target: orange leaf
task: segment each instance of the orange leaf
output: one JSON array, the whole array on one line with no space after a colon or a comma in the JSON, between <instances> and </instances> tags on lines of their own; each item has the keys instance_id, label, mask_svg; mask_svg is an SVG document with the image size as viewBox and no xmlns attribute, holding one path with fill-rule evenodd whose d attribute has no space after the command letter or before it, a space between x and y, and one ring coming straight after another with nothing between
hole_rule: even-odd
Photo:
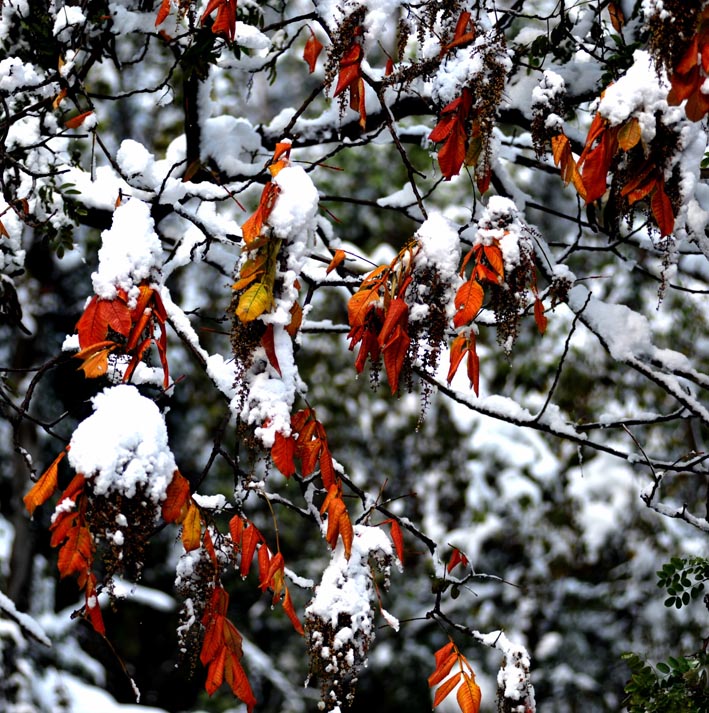
<instances>
[{"instance_id":1,"label":"orange leaf","mask_svg":"<svg viewBox=\"0 0 709 713\"><path fill-rule=\"evenodd\" d=\"M335 251L332 259L327 267L326 274L328 274L339 267L344 261L346 257L345 251L339 249Z\"/></svg>"},{"instance_id":2,"label":"orange leaf","mask_svg":"<svg viewBox=\"0 0 709 713\"><path fill-rule=\"evenodd\" d=\"M268 575L271 558L268 547L263 544L258 549L257 556L259 579L259 586L263 591L269 586Z\"/></svg>"},{"instance_id":3,"label":"orange leaf","mask_svg":"<svg viewBox=\"0 0 709 713\"><path fill-rule=\"evenodd\" d=\"M452 343L450 350L450 365L447 377L447 383L450 384L461 362L467 351L467 339L465 335L461 334Z\"/></svg>"},{"instance_id":4,"label":"orange leaf","mask_svg":"<svg viewBox=\"0 0 709 713\"><path fill-rule=\"evenodd\" d=\"M295 439L291 436L285 437L278 431L275 436L274 444L271 450L271 458L274 464L283 475L288 478L293 475L296 471L294 460L295 446Z\"/></svg>"},{"instance_id":5,"label":"orange leaf","mask_svg":"<svg viewBox=\"0 0 709 713\"><path fill-rule=\"evenodd\" d=\"M446 680L437 688L432 707L435 708L449 695L459 682L462 675L461 670Z\"/></svg>"},{"instance_id":6,"label":"orange leaf","mask_svg":"<svg viewBox=\"0 0 709 713\"><path fill-rule=\"evenodd\" d=\"M201 539L201 528L202 522L200 513L198 507L194 501L190 499L190 502L182 524L182 538L183 546L186 552L190 552L199 548Z\"/></svg>"},{"instance_id":7,"label":"orange leaf","mask_svg":"<svg viewBox=\"0 0 709 713\"><path fill-rule=\"evenodd\" d=\"M317 59L323 48L322 44L311 30L311 35L306 44L304 49L303 58L308 64L310 73L314 72L316 65Z\"/></svg>"},{"instance_id":8,"label":"orange leaf","mask_svg":"<svg viewBox=\"0 0 709 713\"><path fill-rule=\"evenodd\" d=\"M685 113L688 119L695 122L701 121L706 113L709 112L709 97L701 89L701 84L694 93L689 98L685 106Z\"/></svg>"},{"instance_id":9,"label":"orange leaf","mask_svg":"<svg viewBox=\"0 0 709 713\"><path fill-rule=\"evenodd\" d=\"M64 124L66 128L71 129L75 129L82 125L89 116L93 114L93 110L89 110L67 120Z\"/></svg>"},{"instance_id":10,"label":"orange leaf","mask_svg":"<svg viewBox=\"0 0 709 713\"><path fill-rule=\"evenodd\" d=\"M620 33L625 22L624 14L617 2L611 1L608 8L612 26L617 33Z\"/></svg>"},{"instance_id":11,"label":"orange leaf","mask_svg":"<svg viewBox=\"0 0 709 713\"><path fill-rule=\"evenodd\" d=\"M285 328L285 330L294 340L302 323L303 314L303 310L301 306L298 302L294 302L290 311L291 317L291 321Z\"/></svg>"},{"instance_id":12,"label":"orange leaf","mask_svg":"<svg viewBox=\"0 0 709 713\"><path fill-rule=\"evenodd\" d=\"M478 281L474 279L470 279L463 284L459 289L456 295L454 302L457 311L453 319L454 326L458 327L469 324L473 321L482 306L484 296L484 292L482 287Z\"/></svg>"},{"instance_id":13,"label":"orange leaf","mask_svg":"<svg viewBox=\"0 0 709 713\"><path fill-rule=\"evenodd\" d=\"M703 77L701 76L699 66L694 66L688 73L674 73L671 78L671 88L667 97L667 101L670 106L678 105L684 100L699 91L699 89L703 81Z\"/></svg>"},{"instance_id":14,"label":"orange leaf","mask_svg":"<svg viewBox=\"0 0 709 713\"><path fill-rule=\"evenodd\" d=\"M479 713L481 702L481 691L478 685L476 684L474 675L463 672L463 681L457 693L457 700L462 713Z\"/></svg>"},{"instance_id":15,"label":"orange leaf","mask_svg":"<svg viewBox=\"0 0 709 713\"><path fill-rule=\"evenodd\" d=\"M81 353L92 349L93 353L85 358L79 367L84 373L86 378L99 378L106 375L108 370L108 358L110 353L116 349L118 345L113 342L102 342L99 344L109 344L96 350L95 345L75 355L74 358L81 358Z\"/></svg>"},{"instance_id":16,"label":"orange leaf","mask_svg":"<svg viewBox=\"0 0 709 713\"><path fill-rule=\"evenodd\" d=\"M287 586L285 589L285 594L282 605L285 612L297 633L304 636L304 631L301 623L295 611Z\"/></svg>"},{"instance_id":17,"label":"orange leaf","mask_svg":"<svg viewBox=\"0 0 709 713\"><path fill-rule=\"evenodd\" d=\"M79 515L77 511L69 512L63 511L55 518L50 527L52 534L50 541L50 547L56 547L61 544L68 535L70 529L76 525Z\"/></svg>"},{"instance_id":18,"label":"orange leaf","mask_svg":"<svg viewBox=\"0 0 709 713\"><path fill-rule=\"evenodd\" d=\"M434 653L436 669L438 669L441 664L448 659L451 654L455 651L455 647L454 642L450 641Z\"/></svg>"},{"instance_id":19,"label":"orange leaf","mask_svg":"<svg viewBox=\"0 0 709 713\"><path fill-rule=\"evenodd\" d=\"M28 493L24 496L23 501L30 515L33 515L34 511L51 497L58 487L58 466L61 461L66 455L67 450L62 450L60 453L36 482Z\"/></svg>"},{"instance_id":20,"label":"orange leaf","mask_svg":"<svg viewBox=\"0 0 709 713\"><path fill-rule=\"evenodd\" d=\"M343 542L346 560L350 558L353 541L353 529L348 512L345 508L340 511L338 518L338 529Z\"/></svg>"},{"instance_id":21,"label":"orange leaf","mask_svg":"<svg viewBox=\"0 0 709 713\"><path fill-rule=\"evenodd\" d=\"M674 226L675 217L671 202L666 192L662 181L658 181L657 186L651 197L651 210L663 237L672 233Z\"/></svg>"},{"instance_id":22,"label":"orange leaf","mask_svg":"<svg viewBox=\"0 0 709 713\"><path fill-rule=\"evenodd\" d=\"M337 476L336 475L331 454L324 436L320 439L321 447L319 455L319 460L320 472L324 488L330 488L336 481Z\"/></svg>"},{"instance_id":23,"label":"orange leaf","mask_svg":"<svg viewBox=\"0 0 709 713\"><path fill-rule=\"evenodd\" d=\"M92 537L88 528L77 525L69 530L66 543L61 548L58 558L58 569L62 578L73 574L86 576L90 570L93 559L93 553L94 545Z\"/></svg>"},{"instance_id":24,"label":"orange leaf","mask_svg":"<svg viewBox=\"0 0 709 713\"><path fill-rule=\"evenodd\" d=\"M176 470L173 475L172 479L166 490L166 497L162 505L162 516L165 521L171 523L180 523L184 520L188 510L190 502L190 488L189 481Z\"/></svg>"},{"instance_id":25,"label":"orange leaf","mask_svg":"<svg viewBox=\"0 0 709 713\"><path fill-rule=\"evenodd\" d=\"M458 660L458 654L454 646L453 649L447 658L441 660L441 662L437 664L436 669L428 678L428 684L430 688L438 684L446 678Z\"/></svg>"},{"instance_id":26,"label":"orange leaf","mask_svg":"<svg viewBox=\"0 0 709 713\"><path fill-rule=\"evenodd\" d=\"M498 281L499 283L504 277L504 261L501 249L497 245L483 246L483 253L492 270L494 270L500 278Z\"/></svg>"},{"instance_id":27,"label":"orange leaf","mask_svg":"<svg viewBox=\"0 0 709 713\"><path fill-rule=\"evenodd\" d=\"M260 235L263 224L268 218L272 210L280 190L276 184L269 182L263 189L258 208L255 212L242 226L242 235L247 247Z\"/></svg>"}]
</instances>

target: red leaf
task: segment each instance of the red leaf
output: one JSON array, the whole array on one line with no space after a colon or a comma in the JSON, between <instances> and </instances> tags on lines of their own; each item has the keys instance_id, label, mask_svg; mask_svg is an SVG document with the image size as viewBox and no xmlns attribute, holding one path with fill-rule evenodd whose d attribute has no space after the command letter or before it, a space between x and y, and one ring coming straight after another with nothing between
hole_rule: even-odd
<instances>
[{"instance_id":1,"label":"red leaf","mask_svg":"<svg viewBox=\"0 0 709 713\"><path fill-rule=\"evenodd\" d=\"M534 317L539 333L543 335L546 331L548 320L544 313L544 307L542 301L536 296L534 306Z\"/></svg>"},{"instance_id":2,"label":"red leaf","mask_svg":"<svg viewBox=\"0 0 709 713\"><path fill-rule=\"evenodd\" d=\"M274 444L271 450L271 457L274 464L283 475L288 478L292 476L296 471L294 460L295 446L295 439L291 436L286 437L278 431L275 436Z\"/></svg>"},{"instance_id":3,"label":"red leaf","mask_svg":"<svg viewBox=\"0 0 709 713\"><path fill-rule=\"evenodd\" d=\"M98 601L98 596L96 592L97 581L95 576L92 572L87 578L85 594L86 608L86 617L96 632L105 636L106 631Z\"/></svg>"},{"instance_id":4,"label":"red leaf","mask_svg":"<svg viewBox=\"0 0 709 713\"><path fill-rule=\"evenodd\" d=\"M316 65L317 59L323 48L322 44L311 30L311 35L306 44L304 49L303 58L308 64L310 73L314 72Z\"/></svg>"},{"instance_id":5,"label":"red leaf","mask_svg":"<svg viewBox=\"0 0 709 713\"><path fill-rule=\"evenodd\" d=\"M87 118L94 113L92 110L90 110L79 114L67 120L64 124L66 128L71 129L75 129L82 125Z\"/></svg>"},{"instance_id":6,"label":"red leaf","mask_svg":"<svg viewBox=\"0 0 709 713\"><path fill-rule=\"evenodd\" d=\"M190 501L190 490L189 481L180 474L179 471L175 471L172 479L166 490L166 497L162 505L162 515L165 522L176 523L181 523L184 519L188 509Z\"/></svg>"},{"instance_id":7,"label":"red leaf","mask_svg":"<svg viewBox=\"0 0 709 713\"><path fill-rule=\"evenodd\" d=\"M395 331L398 326L405 330L408 322L408 306L403 299L397 297L391 301L387 310L385 320L378 337L380 345L384 345Z\"/></svg>"},{"instance_id":8,"label":"red leaf","mask_svg":"<svg viewBox=\"0 0 709 713\"><path fill-rule=\"evenodd\" d=\"M662 236L670 235L673 230L675 217L671 202L667 194L664 189L664 185L662 181L658 181L657 186L651 197L651 209Z\"/></svg>"},{"instance_id":9,"label":"red leaf","mask_svg":"<svg viewBox=\"0 0 709 713\"><path fill-rule=\"evenodd\" d=\"M399 378L411 340L404 328L399 323L394 333L386 344L382 346L382 351L385 368L390 387L393 394L397 392L399 387Z\"/></svg>"},{"instance_id":10,"label":"red leaf","mask_svg":"<svg viewBox=\"0 0 709 713\"><path fill-rule=\"evenodd\" d=\"M282 605L285 612L297 633L304 636L304 631L301 623L295 611L287 586L285 589L285 594Z\"/></svg>"},{"instance_id":11,"label":"red leaf","mask_svg":"<svg viewBox=\"0 0 709 713\"><path fill-rule=\"evenodd\" d=\"M205 689L210 697L220 687L224 679L224 669L227 653L226 647L220 647L215 656L210 662L207 674L207 678L205 684Z\"/></svg>"},{"instance_id":12,"label":"red leaf","mask_svg":"<svg viewBox=\"0 0 709 713\"><path fill-rule=\"evenodd\" d=\"M390 535L395 547L395 550L398 558L403 566L404 561L404 548L402 532L399 523L393 519L390 522Z\"/></svg>"},{"instance_id":13,"label":"red leaf","mask_svg":"<svg viewBox=\"0 0 709 713\"><path fill-rule=\"evenodd\" d=\"M162 0L155 22L156 27L163 23L169 14L171 7L171 0Z\"/></svg>"},{"instance_id":14,"label":"red leaf","mask_svg":"<svg viewBox=\"0 0 709 713\"><path fill-rule=\"evenodd\" d=\"M275 348L274 337L274 327L272 323L269 323L261 339L261 343L265 351L269 362L281 377L282 376Z\"/></svg>"},{"instance_id":15,"label":"red leaf","mask_svg":"<svg viewBox=\"0 0 709 713\"><path fill-rule=\"evenodd\" d=\"M62 578L75 574L80 577L88 575L93 559L94 542L88 528L76 525L67 532L67 540L59 552L58 561L58 569Z\"/></svg>"},{"instance_id":16,"label":"red leaf","mask_svg":"<svg viewBox=\"0 0 709 713\"><path fill-rule=\"evenodd\" d=\"M438 160L441 171L446 180L450 180L454 175L458 175L465 159L467 146L467 137L460 120L456 120L448 137L443 145L438 152Z\"/></svg>"},{"instance_id":17,"label":"red leaf","mask_svg":"<svg viewBox=\"0 0 709 713\"><path fill-rule=\"evenodd\" d=\"M242 578L247 576L250 570L253 557L257 544L263 541L263 537L257 528L252 523L243 530L241 555L240 572Z\"/></svg>"},{"instance_id":18,"label":"red leaf","mask_svg":"<svg viewBox=\"0 0 709 713\"><path fill-rule=\"evenodd\" d=\"M469 565L469 561L465 555L457 548L454 547L452 555L450 560L447 566L447 570L449 573L459 564L464 567L466 567Z\"/></svg>"},{"instance_id":19,"label":"red leaf","mask_svg":"<svg viewBox=\"0 0 709 713\"><path fill-rule=\"evenodd\" d=\"M357 41L353 41L340 60L340 69L337 84L333 96L337 96L346 89L357 83L361 76L361 61L363 57L363 51L361 46Z\"/></svg>"},{"instance_id":20,"label":"red leaf","mask_svg":"<svg viewBox=\"0 0 709 713\"><path fill-rule=\"evenodd\" d=\"M475 335L471 332L469 336L467 368L467 372L470 384L475 392L476 396L479 396L479 368L480 370L479 358L476 351L476 342Z\"/></svg>"},{"instance_id":21,"label":"red leaf","mask_svg":"<svg viewBox=\"0 0 709 713\"><path fill-rule=\"evenodd\" d=\"M245 704L247 708L247 713L252 713L256 704L256 700L253 693L244 670L235 656L229 656L226 662L224 670L225 678L235 696Z\"/></svg>"}]
</instances>

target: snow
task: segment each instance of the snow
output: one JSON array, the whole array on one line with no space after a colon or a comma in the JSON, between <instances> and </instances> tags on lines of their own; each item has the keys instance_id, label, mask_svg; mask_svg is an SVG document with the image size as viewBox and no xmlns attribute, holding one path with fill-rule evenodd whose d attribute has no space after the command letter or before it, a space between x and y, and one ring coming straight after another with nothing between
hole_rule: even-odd
<instances>
[{"instance_id":1,"label":"snow","mask_svg":"<svg viewBox=\"0 0 709 713\"><path fill-rule=\"evenodd\" d=\"M129 305L137 299L140 282L157 280L162 254L162 246L156 233L148 204L136 198L132 198L116 207L111 228L102 233L102 244L98 254L99 260L98 270L92 274L92 282L95 294L104 299L111 300L116 298L118 288L124 289L129 298ZM141 152L128 152L142 166L146 155Z\"/></svg>"},{"instance_id":2,"label":"snow","mask_svg":"<svg viewBox=\"0 0 709 713\"><path fill-rule=\"evenodd\" d=\"M135 387L130 385L117 385L104 390L92 399L94 413L78 425L70 441L69 462L76 472L84 474L92 483L93 492L100 495L117 494L128 498L145 497L155 506L165 500L166 490L176 470L175 460L168 446L166 428L162 415L153 401L141 395Z\"/></svg>"},{"instance_id":3,"label":"snow","mask_svg":"<svg viewBox=\"0 0 709 713\"><path fill-rule=\"evenodd\" d=\"M8 617L19 625L22 631L37 641L48 647L52 646L51 641L38 622L26 613L18 611L13 601L0 590L0 612L1 618Z\"/></svg>"}]
</instances>

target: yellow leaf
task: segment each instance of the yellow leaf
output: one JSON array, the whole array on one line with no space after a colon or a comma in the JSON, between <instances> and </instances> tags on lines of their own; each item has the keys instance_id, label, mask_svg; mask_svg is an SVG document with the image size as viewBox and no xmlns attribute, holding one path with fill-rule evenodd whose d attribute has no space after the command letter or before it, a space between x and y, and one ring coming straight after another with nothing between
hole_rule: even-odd
<instances>
[{"instance_id":1,"label":"yellow leaf","mask_svg":"<svg viewBox=\"0 0 709 713\"><path fill-rule=\"evenodd\" d=\"M252 321L256 319L271 308L273 304L273 295L272 288L263 282L260 282L248 288L240 298L236 311L236 316L244 323Z\"/></svg>"},{"instance_id":2,"label":"yellow leaf","mask_svg":"<svg viewBox=\"0 0 709 713\"><path fill-rule=\"evenodd\" d=\"M195 503L192 499L183 522L182 539L184 548L187 552L195 550L200 546L201 532L201 518L199 510Z\"/></svg>"},{"instance_id":3,"label":"yellow leaf","mask_svg":"<svg viewBox=\"0 0 709 713\"><path fill-rule=\"evenodd\" d=\"M618 146L625 151L629 151L637 145L641 138L641 133L638 118L634 117L626 122L620 129L617 136Z\"/></svg>"}]
</instances>

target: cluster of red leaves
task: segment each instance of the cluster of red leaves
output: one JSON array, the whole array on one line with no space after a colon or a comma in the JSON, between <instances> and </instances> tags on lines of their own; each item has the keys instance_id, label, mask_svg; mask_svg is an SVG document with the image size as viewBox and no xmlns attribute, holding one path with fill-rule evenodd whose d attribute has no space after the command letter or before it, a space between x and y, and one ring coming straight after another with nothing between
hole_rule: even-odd
<instances>
[{"instance_id":1,"label":"cluster of red leaves","mask_svg":"<svg viewBox=\"0 0 709 713\"><path fill-rule=\"evenodd\" d=\"M366 125L365 92L361 64L364 54L360 39L364 29L360 26L355 29L351 42L339 62L339 72L338 79L333 96L336 97L346 90L349 90L349 106L360 114L359 124L363 130Z\"/></svg>"},{"instance_id":2,"label":"cluster of red leaves","mask_svg":"<svg viewBox=\"0 0 709 713\"><path fill-rule=\"evenodd\" d=\"M169 374L167 358L167 337L165 327L167 314L159 294L154 288L142 283L136 305L131 309L125 292L119 288L117 298L108 300L93 296L76 325L79 341L80 350L74 357L84 360L80 368L89 379L104 376L107 372L109 355L114 352L131 356L131 360L124 376L124 381L128 381L151 343L155 342L163 369L163 385L166 389L169 384ZM123 340L109 336L109 328ZM154 336L156 324L159 328L159 337Z\"/></svg>"},{"instance_id":3,"label":"cluster of red leaves","mask_svg":"<svg viewBox=\"0 0 709 713\"><path fill-rule=\"evenodd\" d=\"M241 553L240 566L240 575L244 578L249 575L255 553L257 557L259 582L259 586L262 591L271 590L273 596L272 601L273 606L281 601L283 609L297 633L304 635L303 628L295 611L285 579L285 564L283 556L279 550L274 555L266 544L265 538L254 524L241 516L237 515L230 520L229 526L233 546Z\"/></svg>"},{"instance_id":4,"label":"cluster of red leaves","mask_svg":"<svg viewBox=\"0 0 709 713\"><path fill-rule=\"evenodd\" d=\"M466 157L468 140L468 125L472 108L472 94L469 88L464 88L460 96L445 106L441 111L439 121L429 136L429 140L435 143L443 143L438 152L438 160L441 171L446 180L450 180L453 176L458 175Z\"/></svg>"},{"instance_id":5,"label":"cluster of red leaves","mask_svg":"<svg viewBox=\"0 0 709 713\"><path fill-rule=\"evenodd\" d=\"M457 694L457 701L462 713L478 713L481 705L481 691L475 680L475 675L471 666L467 659L457 648L453 642L450 641L435 653L435 669L428 679L429 687L438 686L433 703L434 708L439 705L460 683ZM450 675L456 663L459 668L458 672Z\"/></svg>"},{"instance_id":6,"label":"cluster of red leaves","mask_svg":"<svg viewBox=\"0 0 709 713\"><path fill-rule=\"evenodd\" d=\"M340 480L329 487L326 497L320 509L321 514L327 513L327 527L326 540L330 546L334 550L337 544L338 537L342 538L346 558L349 559L353 542L354 532L345 503L342 497L342 488Z\"/></svg>"},{"instance_id":7,"label":"cluster of red leaves","mask_svg":"<svg viewBox=\"0 0 709 713\"><path fill-rule=\"evenodd\" d=\"M483 304L485 295L484 284L502 285L505 278L503 254L499 244L499 239L494 239L491 245L478 243L466 253L461 265L460 274L464 275L468 266L472 261L472 267L469 277L458 289L454 302L456 310L453 320L454 328L471 327ZM476 340L474 330L463 330L454 340L450 349L450 366L447 378L448 384L452 381L463 359L467 355L467 373L471 387L479 395L479 360L476 350ZM540 334L545 334L547 323L543 304L537 293L534 281L531 287L535 297L534 316Z\"/></svg>"},{"instance_id":8,"label":"cluster of red leaves","mask_svg":"<svg viewBox=\"0 0 709 713\"><path fill-rule=\"evenodd\" d=\"M312 408L308 407L297 412L291 418L291 435L285 437L281 432L276 433L274 444L271 450L271 457L274 464L282 474L289 478L296 472L295 460L299 460L301 465L300 470L301 476L305 478L312 474L318 465L324 487L328 489L337 482L337 477L323 424L317 420L316 413Z\"/></svg>"},{"instance_id":9,"label":"cluster of red leaves","mask_svg":"<svg viewBox=\"0 0 709 713\"><path fill-rule=\"evenodd\" d=\"M586 200L586 190L576 161L573 156L569 139L565 134L561 133L551 138L552 153L555 165L560 167L561 177L565 185L572 183L583 200Z\"/></svg>"},{"instance_id":10,"label":"cluster of red leaves","mask_svg":"<svg viewBox=\"0 0 709 713\"><path fill-rule=\"evenodd\" d=\"M605 194L607 187L607 176L613 161L619 151L629 152L641 142L641 132L637 118L632 117L622 124L611 126L607 120L597 113L589 130L586 143L577 163L580 169L585 193L581 196L589 203L595 201ZM665 188L665 183L662 166L658 165L651 157L647 157L632 179L621 190L621 195L631 206L638 201L649 196L651 212L663 237L671 234L674 226L675 215L673 207Z\"/></svg>"},{"instance_id":11,"label":"cluster of red leaves","mask_svg":"<svg viewBox=\"0 0 709 713\"><path fill-rule=\"evenodd\" d=\"M97 599L97 579L92 570L96 546L86 516L87 499L84 491L85 479L83 475L78 473L60 495L58 507L50 529L52 533L50 543L52 547L60 547L58 555L58 567L61 578L75 576L80 590L84 590L85 598L84 616L98 633L105 636L105 628L100 608ZM24 498L24 504L31 516L35 509L45 503L58 490L58 465L68 452L66 448L58 455Z\"/></svg>"},{"instance_id":12,"label":"cluster of red leaves","mask_svg":"<svg viewBox=\"0 0 709 713\"><path fill-rule=\"evenodd\" d=\"M162 508L163 520L182 525L182 540L184 548L188 552L201 547L207 552L213 565L216 584L212 597L206 608L202 619L205 635L200 657L204 666L208 667L205 688L210 696L226 681L236 696L246 704L250 712L256 702L240 662L242 657L240 633L226 616L228 605L228 595L219 582L220 565L209 530L197 504L191 495L188 481L176 471L169 486ZM303 629L295 611L285 580L285 564L280 552L274 555L270 551L262 534L254 524L236 514L228 523L234 552L241 552L239 572L244 579L250 572L254 554L257 553L259 586L263 591L270 589L273 593L273 605L282 600L283 609L298 633L303 634Z\"/></svg>"},{"instance_id":13,"label":"cluster of red leaves","mask_svg":"<svg viewBox=\"0 0 709 713\"><path fill-rule=\"evenodd\" d=\"M670 79L671 87L667 100L670 105L678 105L686 99L685 111L687 118L693 121L700 121L709 111L709 95L702 91L702 87L709 74L709 7L700 14L696 33L689 44L685 52L675 67Z\"/></svg>"},{"instance_id":14,"label":"cluster of red leaves","mask_svg":"<svg viewBox=\"0 0 709 713\"><path fill-rule=\"evenodd\" d=\"M463 165L477 165L480 157L483 144L480 123L474 117L472 92L466 86L458 97L443 107L437 124L429 136L430 141L442 144L438 151L438 163L445 180L450 180L453 176L458 175ZM459 17L454 34L453 39L442 48L441 57L452 49L469 43L475 39L475 27L471 20L471 14L465 10ZM481 193L485 193L488 189L491 177L490 167L486 165L481 174L476 177L477 186Z\"/></svg>"},{"instance_id":15,"label":"cluster of red leaves","mask_svg":"<svg viewBox=\"0 0 709 713\"><path fill-rule=\"evenodd\" d=\"M406 246L390 264L378 267L365 277L359 289L349 300L348 311L350 350L360 344L355 364L358 373L362 373L368 357L374 365L382 356L392 394L398 392L401 373L411 341L408 332L409 308L404 298L406 291L412 280L413 255L411 246Z\"/></svg>"},{"instance_id":16,"label":"cluster of red leaves","mask_svg":"<svg viewBox=\"0 0 709 713\"><path fill-rule=\"evenodd\" d=\"M246 704L248 713L253 711L256 701L245 672L240 662L243 656L242 645L242 637L234 625L227 617L229 598L228 594L221 585L217 585L205 610L202 620L205 632L200 658L203 665L208 667L205 688L210 696L226 681L236 697Z\"/></svg>"},{"instance_id":17,"label":"cluster of red leaves","mask_svg":"<svg viewBox=\"0 0 709 713\"><path fill-rule=\"evenodd\" d=\"M211 27L212 32L217 35L223 35L227 37L229 41L233 41L235 37L236 16L237 8L237 0L210 0L200 20L201 24L204 24L209 16L216 10L216 15L213 23Z\"/></svg>"}]
</instances>

